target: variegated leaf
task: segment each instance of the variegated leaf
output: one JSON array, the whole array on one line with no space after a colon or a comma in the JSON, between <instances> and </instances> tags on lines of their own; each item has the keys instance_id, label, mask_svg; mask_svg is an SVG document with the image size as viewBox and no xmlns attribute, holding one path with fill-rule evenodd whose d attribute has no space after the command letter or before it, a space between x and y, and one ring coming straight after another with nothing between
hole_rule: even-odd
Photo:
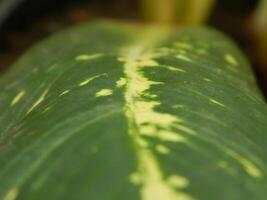
<instances>
[{"instance_id":1,"label":"variegated leaf","mask_svg":"<svg viewBox=\"0 0 267 200\"><path fill-rule=\"evenodd\" d=\"M265 102L257 87L254 77L246 60L235 45L223 35L207 28L194 28L175 30L168 28L153 26L126 25L115 23L95 22L64 31L48 39L34 47L18 60L0 79L0 200L57 200L61 199L78 200L219 200L265 200L267 191L267 111Z\"/></svg>"}]
</instances>

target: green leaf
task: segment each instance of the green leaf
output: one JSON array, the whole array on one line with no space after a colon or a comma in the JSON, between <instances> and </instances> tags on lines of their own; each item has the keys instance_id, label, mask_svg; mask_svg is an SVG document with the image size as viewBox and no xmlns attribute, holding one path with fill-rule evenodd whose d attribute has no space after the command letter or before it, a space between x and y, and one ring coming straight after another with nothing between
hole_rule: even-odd
<instances>
[{"instance_id":1,"label":"green leaf","mask_svg":"<svg viewBox=\"0 0 267 200\"><path fill-rule=\"evenodd\" d=\"M266 199L267 183L266 179L267 161L267 111L266 106L247 61L234 44L224 35L208 28L172 29L154 26L138 26L115 23L96 22L79 26L55 35L32 48L13 65L0 79L0 200L38 200L81 199L104 200L108 199L121 200L191 200L195 199L202 200L262 200Z\"/></svg>"}]
</instances>

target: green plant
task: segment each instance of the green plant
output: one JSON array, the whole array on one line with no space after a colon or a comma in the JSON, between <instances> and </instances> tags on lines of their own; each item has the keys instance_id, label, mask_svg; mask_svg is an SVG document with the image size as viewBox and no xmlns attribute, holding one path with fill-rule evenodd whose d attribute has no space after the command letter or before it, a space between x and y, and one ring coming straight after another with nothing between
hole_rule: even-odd
<instances>
[{"instance_id":1,"label":"green plant","mask_svg":"<svg viewBox=\"0 0 267 200\"><path fill-rule=\"evenodd\" d=\"M113 23L96 22L89 24L85 24L70 30L61 32L32 48L13 65L0 79L0 200L32 200L87 199L102 200L107 199L126 200L190 200L194 199L217 200L262 200L266 199L267 139L267 110L266 105L257 87L251 70L246 60L237 48L227 37L213 30L205 28L180 29L179 31L159 26L136 26Z\"/></svg>"}]
</instances>

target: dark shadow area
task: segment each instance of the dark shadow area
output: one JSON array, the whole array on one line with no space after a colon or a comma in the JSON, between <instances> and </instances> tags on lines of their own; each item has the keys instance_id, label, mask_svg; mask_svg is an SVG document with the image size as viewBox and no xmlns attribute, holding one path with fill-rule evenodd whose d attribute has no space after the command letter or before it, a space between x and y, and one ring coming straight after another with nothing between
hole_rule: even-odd
<instances>
[{"instance_id":1,"label":"dark shadow area","mask_svg":"<svg viewBox=\"0 0 267 200\"><path fill-rule=\"evenodd\" d=\"M137 18L137 8L135 0L130 1L116 0L38 0L25 0L16 6L18 7L11 12L4 22L5 23L0 24L0 73L7 69L20 54L32 45L43 38L65 27L86 21L92 20L98 18L135 19Z\"/></svg>"}]
</instances>

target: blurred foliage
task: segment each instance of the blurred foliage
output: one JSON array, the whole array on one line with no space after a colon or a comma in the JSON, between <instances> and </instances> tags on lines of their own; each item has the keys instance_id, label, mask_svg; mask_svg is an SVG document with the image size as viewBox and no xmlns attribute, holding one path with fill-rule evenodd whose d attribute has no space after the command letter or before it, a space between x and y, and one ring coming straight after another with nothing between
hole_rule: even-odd
<instances>
[{"instance_id":1,"label":"blurred foliage","mask_svg":"<svg viewBox=\"0 0 267 200\"><path fill-rule=\"evenodd\" d=\"M252 20L253 32L255 35L256 41L256 46L258 50L257 53L259 60L265 64L267 64L267 56L266 57L267 49L267 0L261 0L257 8L254 16ZM267 65L266 66L266 72L267 70Z\"/></svg>"},{"instance_id":2,"label":"blurred foliage","mask_svg":"<svg viewBox=\"0 0 267 200\"><path fill-rule=\"evenodd\" d=\"M165 23L169 24L172 23L187 25L197 24L205 22L208 18L210 12L216 0L163 0L165 1L159 0L140 0L141 10L145 20L152 22Z\"/></svg>"}]
</instances>

